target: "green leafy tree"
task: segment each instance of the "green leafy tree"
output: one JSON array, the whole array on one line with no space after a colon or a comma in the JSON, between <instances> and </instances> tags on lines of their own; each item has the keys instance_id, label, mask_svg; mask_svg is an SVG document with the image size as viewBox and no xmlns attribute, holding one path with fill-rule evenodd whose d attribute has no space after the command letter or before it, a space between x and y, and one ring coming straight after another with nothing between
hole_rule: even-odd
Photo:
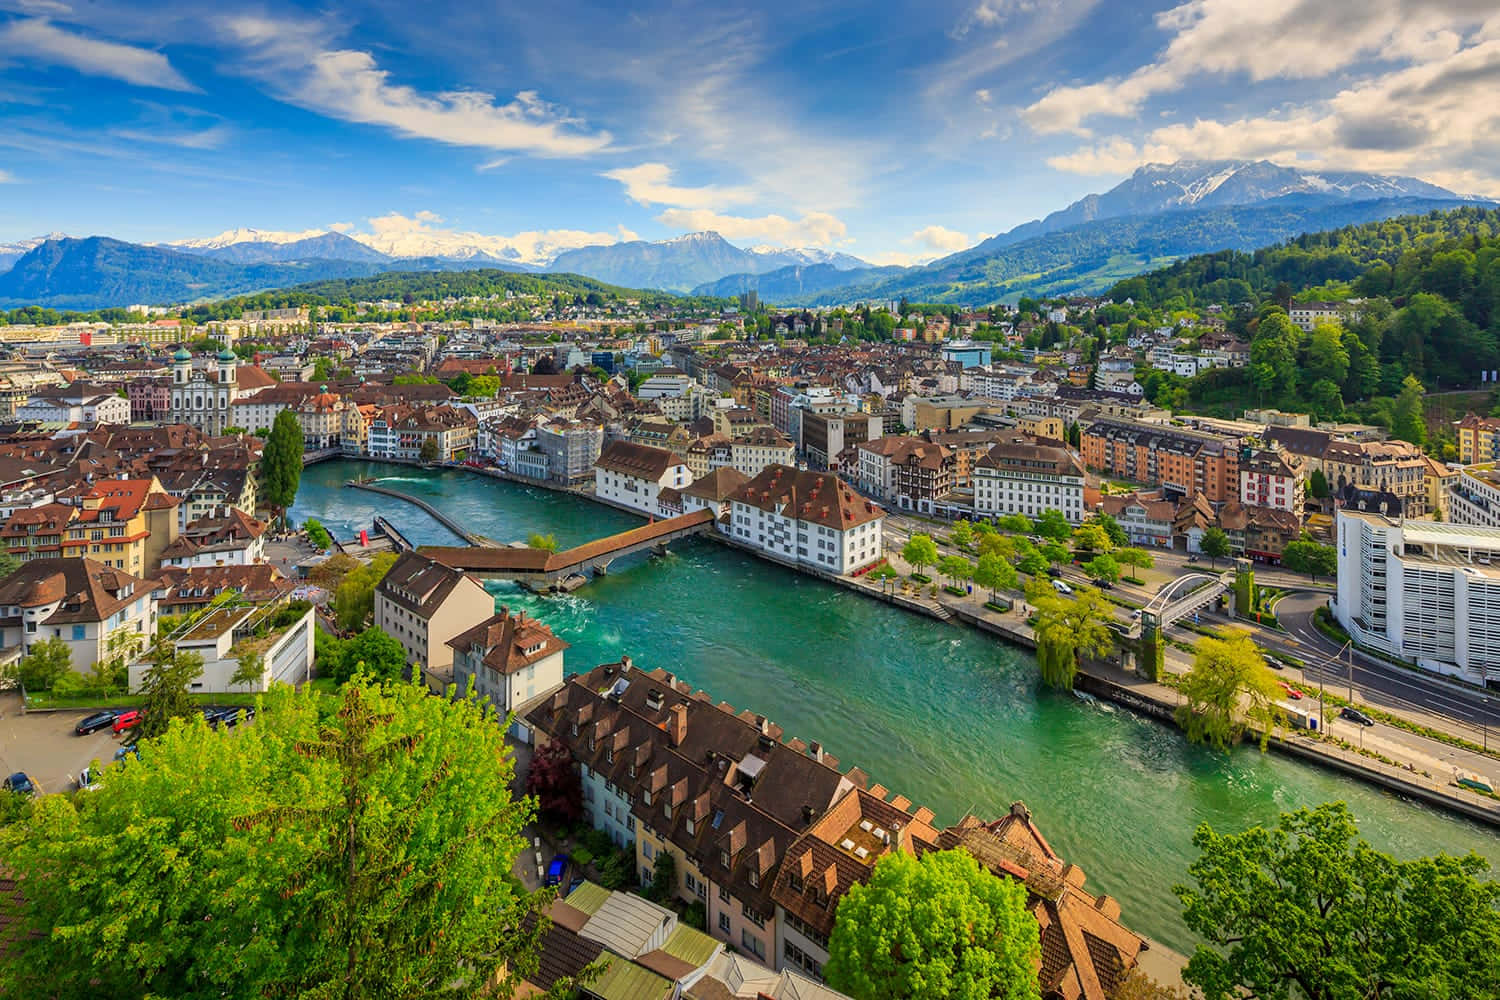
<instances>
[{"instance_id":1,"label":"green leafy tree","mask_svg":"<svg viewBox=\"0 0 1500 1000\"><path fill-rule=\"evenodd\" d=\"M399 641L379 628L371 626L347 641L332 640L339 644L325 662L320 659L320 674L333 677L337 683L343 684L358 674L364 674L377 681L388 682L403 680L407 665L407 655Z\"/></svg>"},{"instance_id":2,"label":"green leafy tree","mask_svg":"<svg viewBox=\"0 0 1500 1000\"><path fill-rule=\"evenodd\" d=\"M1315 468L1308 478L1308 491L1311 496L1318 499L1327 498L1330 494L1330 488L1326 477L1321 468Z\"/></svg>"},{"instance_id":3,"label":"green leafy tree","mask_svg":"<svg viewBox=\"0 0 1500 1000\"><path fill-rule=\"evenodd\" d=\"M1024 515L1018 514L1008 514L998 519L997 524L1000 529L1009 532L1023 534L1031 534L1034 530L1034 526L1031 520Z\"/></svg>"},{"instance_id":4,"label":"green leafy tree","mask_svg":"<svg viewBox=\"0 0 1500 1000\"><path fill-rule=\"evenodd\" d=\"M1040 547L1039 551L1048 562L1055 566L1072 561L1072 553L1067 546L1057 542L1050 541Z\"/></svg>"},{"instance_id":5,"label":"green leafy tree","mask_svg":"<svg viewBox=\"0 0 1500 1000\"><path fill-rule=\"evenodd\" d=\"M957 586L963 582L972 578L975 566L966 558L958 555L946 555L941 558L938 564L938 571L949 580L950 584Z\"/></svg>"},{"instance_id":6,"label":"green leafy tree","mask_svg":"<svg viewBox=\"0 0 1500 1000\"><path fill-rule=\"evenodd\" d=\"M990 590L992 600L998 596L998 591L1013 589L1018 585L1018 574L1015 566L1005 558L994 554L980 555L974 574L975 583Z\"/></svg>"},{"instance_id":7,"label":"green leafy tree","mask_svg":"<svg viewBox=\"0 0 1500 1000\"><path fill-rule=\"evenodd\" d=\"M434 998L510 997L521 979L533 972L549 894L529 894L509 875L531 812L508 791L514 762L493 712L476 699L432 699L417 685L374 687L357 682L344 687L336 713L323 717L318 694L277 687L266 697L255 725L231 733L210 731L198 718L173 727L128 767L108 769L104 791L88 799L48 795L26 820L0 833L7 868L27 887L17 922L4 931L8 961L0 965L0 991L9 996L215 997Z\"/></svg>"},{"instance_id":8,"label":"green leafy tree","mask_svg":"<svg viewBox=\"0 0 1500 1000\"><path fill-rule=\"evenodd\" d=\"M532 533L528 538L527 544L529 548L552 553L559 551L559 544L554 533L545 534L537 533Z\"/></svg>"},{"instance_id":9,"label":"green leafy tree","mask_svg":"<svg viewBox=\"0 0 1500 1000\"><path fill-rule=\"evenodd\" d=\"M61 638L48 638L33 642L28 652L6 671L28 691L48 691L72 669L70 648Z\"/></svg>"},{"instance_id":10,"label":"green leafy tree","mask_svg":"<svg viewBox=\"0 0 1500 1000\"><path fill-rule=\"evenodd\" d=\"M1332 576L1337 572L1337 554L1334 547L1321 544L1305 536L1285 544L1281 558L1282 566L1294 572L1307 573L1315 580L1319 575Z\"/></svg>"},{"instance_id":11,"label":"green leafy tree","mask_svg":"<svg viewBox=\"0 0 1500 1000\"><path fill-rule=\"evenodd\" d=\"M1104 527L1096 522L1089 522L1079 526L1073 533L1074 544L1076 548L1091 552L1107 553L1113 550L1115 544Z\"/></svg>"},{"instance_id":12,"label":"green leafy tree","mask_svg":"<svg viewBox=\"0 0 1500 1000\"><path fill-rule=\"evenodd\" d=\"M263 448L260 466L260 497L284 520L286 512L295 501L302 472L303 437L301 427L294 413L288 408L277 414Z\"/></svg>"},{"instance_id":13,"label":"green leafy tree","mask_svg":"<svg viewBox=\"0 0 1500 1000\"><path fill-rule=\"evenodd\" d=\"M955 523L951 532L951 540L954 545L966 549L970 548L974 543L974 529L972 524L965 520L960 520Z\"/></svg>"},{"instance_id":14,"label":"green leafy tree","mask_svg":"<svg viewBox=\"0 0 1500 1000\"><path fill-rule=\"evenodd\" d=\"M936 544L930 535L920 533L911 536L901 551L902 558L913 567L916 572L920 573L925 567L937 564L939 556Z\"/></svg>"},{"instance_id":15,"label":"green leafy tree","mask_svg":"<svg viewBox=\"0 0 1500 1000\"><path fill-rule=\"evenodd\" d=\"M1420 446L1425 443L1427 435L1426 425L1423 414L1424 387L1414 375L1408 374L1403 381L1392 411L1393 415L1392 433L1394 437Z\"/></svg>"},{"instance_id":16,"label":"green leafy tree","mask_svg":"<svg viewBox=\"0 0 1500 1000\"><path fill-rule=\"evenodd\" d=\"M1092 517L1092 522L1097 524L1104 529L1115 549L1128 545L1128 536L1115 517L1108 513L1101 511Z\"/></svg>"},{"instance_id":17,"label":"green leafy tree","mask_svg":"<svg viewBox=\"0 0 1500 1000\"><path fill-rule=\"evenodd\" d=\"M307 534L309 540L317 549L324 550L332 548L333 540L326 528L321 522L313 518L309 518L303 525L304 530Z\"/></svg>"},{"instance_id":18,"label":"green leafy tree","mask_svg":"<svg viewBox=\"0 0 1500 1000\"><path fill-rule=\"evenodd\" d=\"M1216 567L1218 559L1227 557L1231 551L1230 541L1227 534L1219 527L1215 526L1207 529L1204 533L1200 542L1200 548L1202 553L1210 557L1212 565Z\"/></svg>"},{"instance_id":19,"label":"green leafy tree","mask_svg":"<svg viewBox=\"0 0 1500 1000\"><path fill-rule=\"evenodd\" d=\"M1043 681L1053 688L1070 690L1083 659L1101 657L1113 647L1113 635L1108 625L1113 616L1112 607L1095 588L1076 587L1072 598L1061 596L1049 584L1039 581L1028 595L1036 609L1033 627L1038 646L1037 655Z\"/></svg>"},{"instance_id":20,"label":"green leafy tree","mask_svg":"<svg viewBox=\"0 0 1500 1000\"><path fill-rule=\"evenodd\" d=\"M429 464L437 462L441 456L440 449L436 439L431 436L425 437L419 449L419 458L421 462Z\"/></svg>"},{"instance_id":21,"label":"green leafy tree","mask_svg":"<svg viewBox=\"0 0 1500 1000\"><path fill-rule=\"evenodd\" d=\"M1337 387L1344 383L1348 375L1350 357L1344 345L1342 327L1336 324L1322 323L1316 325L1308 339L1306 354L1303 368L1305 377L1308 381L1327 380Z\"/></svg>"},{"instance_id":22,"label":"green leafy tree","mask_svg":"<svg viewBox=\"0 0 1500 1000\"><path fill-rule=\"evenodd\" d=\"M5 579L21 567L22 563L5 548L0 547L0 580Z\"/></svg>"},{"instance_id":23,"label":"green leafy tree","mask_svg":"<svg viewBox=\"0 0 1500 1000\"><path fill-rule=\"evenodd\" d=\"M393 552L377 553L368 563L363 564L345 574L334 591L331 603L335 619L340 629L349 632L362 629L373 612L375 588L397 559Z\"/></svg>"},{"instance_id":24,"label":"green leafy tree","mask_svg":"<svg viewBox=\"0 0 1500 1000\"><path fill-rule=\"evenodd\" d=\"M977 549L980 556L991 555L998 556L1008 561L1014 559L1018 550L1017 539L992 531L979 534Z\"/></svg>"},{"instance_id":25,"label":"green leafy tree","mask_svg":"<svg viewBox=\"0 0 1500 1000\"><path fill-rule=\"evenodd\" d=\"M1035 523L1035 533L1042 537L1060 542L1066 541L1072 536L1073 528L1062 511L1052 508L1048 508L1037 517Z\"/></svg>"},{"instance_id":26,"label":"green leafy tree","mask_svg":"<svg viewBox=\"0 0 1500 1000\"><path fill-rule=\"evenodd\" d=\"M665 904L669 903L677 896L676 857L669 851L663 850L658 852L652 866L652 876L647 895L654 901Z\"/></svg>"},{"instance_id":27,"label":"green leafy tree","mask_svg":"<svg viewBox=\"0 0 1500 1000\"><path fill-rule=\"evenodd\" d=\"M920 860L902 851L881 856L867 884L852 886L839 903L824 972L828 985L858 1000L1016 1000L1039 997L1036 969L1040 961L1039 928L1026 906L1026 891L1018 881L993 876L963 850L928 852Z\"/></svg>"},{"instance_id":28,"label":"green leafy tree","mask_svg":"<svg viewBox=\"0 0 1500 1000\"><path fill-rule=\"evenodd\" d=\"M143 673L141 683L142 705L136 734L141 740L156 737L167 732L173 719L190 719L200 714L189 694L191 684L203 674L204 659L199 653L179 651L172 643L163 640L154 644L150 656L152 665Z\"/></svg>"},{"instance_id":29,"label":"green leafy tree","mask_svg":"<svg viewBox=\"0 0 1500 1000\"><path fill-rule=\"evenodd\" d=\"M1046 556L1026 539L1021 539L1017 546L1016 568L1020 571L1032 576L1044 573L1051 564Z\"/></svg>"},{"instance_id":30,"label":"green leafy tree","mask_svg":"<svg viewBox=\"0 0 1500 1000\"><path fill-rule=\"evenodd\" d=\"M1500 995L1500 883L1487 877L1488 863L1476 854L1396 860L1359 839L1354 817L1344 803L1333 803L1282 815L1274 830L1257 826L1238 834L1220 834L1204 823L1193 837L1201 855L1188 867L1194 886L1175 886L1188 928L1202 939L1182 975L1207 1000L1253 997L1268 1000L1366 1000L1456 997L1491 1000Z\"/></svg>"},{"instance_id":31,"label":"green leafy tree","mask_svg":"<svg viewBox=\"0 0 1500 1000\"><path fill-rule=\"evenodd\" d=\"M241 648L237 647L230 652L236 658L237 664L236 669L230 680L231 685L242 685L248 687L259 687L264 679L264 655L258 648Z\"/></svg>"},{"instance_id":32,"label":"green leafy tree","mask_svg":"<svg viewBox=\"0 0 1500 1000\"><path fill-rule=\"evenodd\" d=\"M1185 700L1177 712L1178 721L1190 741L1209 744L1216 749L1225 750L1237 743L1249 724L1260 730L1260 748L1265 749L1272 731L1284 721L1276 700L1281 693L1278 682L1266 664L1262 652L1248 635L1240 633L1224 639L1205 638L1198 641L1193 667L1179 682L1179 690Z\"/></svg>"},{"instance_id":33,"label":"green leafy tree","mask_svg":"<svg viewBox=\"0 0 1500 1000\"><path fill-rule=\"evenodd\" d=\"M1154 566L1154 556L1142 548L1128 546L1117 550L1112 554L1120 564L1132 567L1134 569L1148 569ZM1138 575L1132 574L1125 578L1136 583L1142 582Z\"/></svg>"},{"instance_id":34,"label":"green leafy tree","mask_svg":"<svg viewBox=\"0 0 1500 1000\"><path fill-rule=\"evenodd\" d=\"M1107 554L1099 554L1081 567L1094 580L1102 579L1114 583L1120 578L1120 566L1115 557Z\"/></svg>"}]
</instances>

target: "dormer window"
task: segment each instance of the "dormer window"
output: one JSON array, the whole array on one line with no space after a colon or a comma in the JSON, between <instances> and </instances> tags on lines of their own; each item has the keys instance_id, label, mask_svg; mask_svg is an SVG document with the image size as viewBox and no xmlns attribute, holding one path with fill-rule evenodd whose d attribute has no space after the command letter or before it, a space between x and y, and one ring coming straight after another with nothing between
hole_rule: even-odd
<instances>
[{"instance_id":1,"label":"dormer window","mask_svg":"<svg viewBox=\"0 0 1500 1000\"><path fill-rule=\"evenodd\" d=\"M579 730L578 724L575 720L571 725L570 729L572 737L577 737Z\"/></svg>"},{"instance_id":2,"label":"dormer window","mask_svg":"<svg viewBox=\"0 0 1500 1000\"><path fill-rule=\"evenodd\" d=\"M789 877L789 885L791 890L795 893L802 893L804 890L804 884L800 875L794 872Z\"/></svg>"},{"instance_id":3,"label":"dormer window","mask_svg":"<svg viewBox=\"0 0 1500 1000\"><path fill-rule=\"evenodd\" d=\"M652 799L652 792L648 789L643 789L642 795L643 804L650 806Z\"/></svg>"},{"instance_id":4,"label":"dormer window","mask_svg":"<svg viewBox=\"0 0 1500 1000\"><path fill-rule=\"evenodd\" d=\"M666 818L671 819L672 815L672 805L669 801L664 804L664 810Z\"/></svg>"},{"instance_id":5,"label":"dormer window","mask_svg":"<svg viewBox=\"0 0 1500 1000\"><path fill-rule=\"evenodd\" d=\"M730 853L726 848L721 851L721 863L724 868L728 869L732 867Z\"/></svg>"},{"instance_id":6,"label":"dormer window","mask_svg":"<svg viewBox=\"0 0 1500 1000\"><path fill-rule=\"evenodd\" d=\"M686 821L686 830L689 835L695 834L695 821L689 817Z\"/></svg>"},{"instance_id":7,"label":"dormer window","mask_svg":"<svg viewBox=\"0 0 1500 1000\"><path fill-rule=\"evenodd\" d=\"M606 757L607 763L612 764L614 763L615 757L614 751L612 747L607 750Z\"/></svg>"},{"instance_id":8,"label":"dormer window","mask_svg":"<svg viewBox=\"0 0 1500 1000\"><path fill-rule=\"evenodd\" d=\"M748 872L748 881L752 888L759 888L759 873L752 867Z\"/></svg>"},{"instance_id":9,"label":"dormer window","mask_svg":"<svg viewBox=\"0 0 1500 1000\"><path fill-rule=\"evenodd\" d=\"M637 775L637 765L632 761L628 767L628 774L633 780Z\"/></svg>"}]
</instances>

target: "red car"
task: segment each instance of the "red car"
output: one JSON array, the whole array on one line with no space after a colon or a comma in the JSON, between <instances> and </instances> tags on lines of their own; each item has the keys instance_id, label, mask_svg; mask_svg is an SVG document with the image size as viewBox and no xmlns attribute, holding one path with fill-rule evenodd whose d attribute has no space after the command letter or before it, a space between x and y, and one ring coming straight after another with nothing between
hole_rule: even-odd
<instances>
[{"instance_id":1,"label":"red car","mask_svg":"<svg viewBox=\"0 0 1500 1000\"><path fill-rule=\"evenodd\" d=\"M1302 699L1303 693L1298 689L1283 682L1280 685L1290 699L1297 700Z\"/></svg>"},{"instance_id":2,"label":"red car","mask_svg":"<svg viewBox=\"0 0 1500 1000\"><path fill-rule=\"evenodd\" d=\"M135 727L140 722L140 714L138 710L129 710L120 714L113 724L112 729L113 733L118 734L124 731Z\"/></svg>"}]
</instances>

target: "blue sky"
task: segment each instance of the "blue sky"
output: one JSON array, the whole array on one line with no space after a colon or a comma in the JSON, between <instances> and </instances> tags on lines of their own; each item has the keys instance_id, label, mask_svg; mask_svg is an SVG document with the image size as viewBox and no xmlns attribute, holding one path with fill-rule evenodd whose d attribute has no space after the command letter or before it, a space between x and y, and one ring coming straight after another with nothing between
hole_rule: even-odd
<instances>
[{"instance_id":1,"label":"blue sky","mask_svg":"<svg viewBox=\"0 0 1500 1000\"><path fill-rule=\"evenodd\" d=\"M245 226L285 232L327 228L377 236L391 245L477 232L527 258L561 247L716 229L738 244L822 245L881 261L906 262L952 251L1114 184L1140 163L1185 158L1265 158L1307 166L1414 174L1468 193L1500 194L1500 8L1491 0L1198 0L1152 4L1079 0L901 0L858 6L829 3L636 3L356 0L333 8L284 3L81 0L0 0L0 242L57 231L163 242Z\"/></svg>"}]
</instances>

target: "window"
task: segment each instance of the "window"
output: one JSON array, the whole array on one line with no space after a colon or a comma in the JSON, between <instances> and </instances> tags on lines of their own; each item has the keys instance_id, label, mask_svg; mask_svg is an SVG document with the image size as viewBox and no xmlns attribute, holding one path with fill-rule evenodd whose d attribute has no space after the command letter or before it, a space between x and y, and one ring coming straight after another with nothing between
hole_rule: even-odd
<instances>
[{"instance_id":1,"label":"window","mask_svg":"<svg viewBox=\"0 0 1500 1000\"><path fill-rule=\"evenodd\" d=\"M644 841L642 843L643 856L648 860L653 860L655 856L655 849L651 843Z\"/></svg>"},{"instance_id":2,"label":"window","mask_svg":"<svg viewBox=\"0 0 1500 1000\"><path fill-rule=\"evenodd\" d=\"M718 924L720 932L726 934L730 933L730 919L728 913L721 911L718 918Z\"/></svg>"},{"instance_id":3,"label":"window","mask_svg":"<svg viewBox=\"0 0 1500 1000\"><path fill-rule=\"evenodd\" d=\"M78 641L85 639L85 626L81 625L73 625L71 631L71 640Z\"/></svg>"},{"instance_id":4,"label":"window","mask_svg":"<svg viewBox=\"0 0 1500 1000\"><path fill-rule=\"evenodd\" d=\"M764 960L765 956L764 944L760 939L750 934L747 929L742 931L742 947L747 951L754 954L758 958Z\"/></svg>"}]
</instances>

